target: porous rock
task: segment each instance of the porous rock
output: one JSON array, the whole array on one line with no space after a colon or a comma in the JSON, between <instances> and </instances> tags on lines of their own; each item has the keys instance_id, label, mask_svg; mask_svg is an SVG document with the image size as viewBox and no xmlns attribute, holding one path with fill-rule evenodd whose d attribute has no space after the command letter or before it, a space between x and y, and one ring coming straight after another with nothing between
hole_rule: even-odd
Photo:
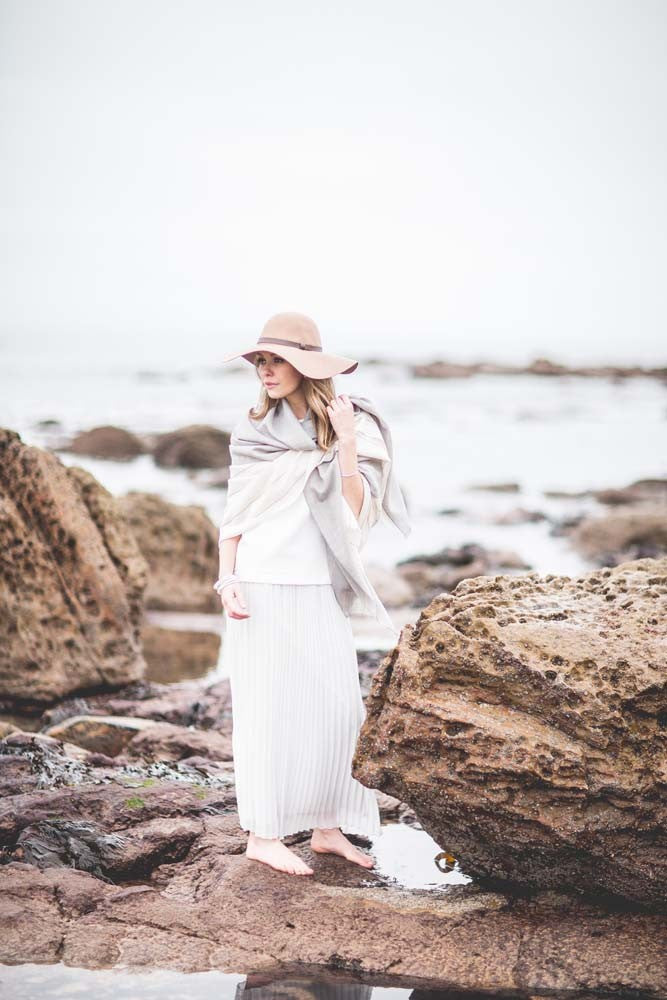
<instances>
[{"instance_id":1,"label":"porous rock","mask_svg":"<svg viewBox=\"0 0 667 1000\"><path fill-rule=\"evenodd\" d=\"M667 561L646 559L574 578L550 574L468 579L431 602L413 628L405 626L397 645L374 676L353 764L353 776L408 803L436 842L459 860L464 871L490 887L557 889L663 907L667 897Z\"/></svg>"},{"instance_id":2,"label":"porous rock","mask_svg":"<svg viewBox=\"0 0 667 1000\"><path fill-rule=\"evenodd\" d=\"M146 666L141 652L139 632L147 568L132 533L113 496L85 470L66 466L52 453L23 443L17 432L0 429L0 705L44 706L74 691L116 687L143 676Z\"/></svg>"}]
</instances>

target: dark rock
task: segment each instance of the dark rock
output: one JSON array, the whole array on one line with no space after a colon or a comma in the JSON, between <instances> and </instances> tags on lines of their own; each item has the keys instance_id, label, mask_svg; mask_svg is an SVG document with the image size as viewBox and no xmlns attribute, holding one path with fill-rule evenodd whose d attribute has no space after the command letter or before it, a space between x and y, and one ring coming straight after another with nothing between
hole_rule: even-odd
<instances>
[{"instance_id":1,"label":"dark rock","mask_svg":"<svg viewBox=\"0 0 667 1000\"><path fill-rule=\"evenodd\" d=\"M229 466L231 462L229 449L230 433L209 425L192 425L158 436L153 453L156 464L162 467L171 468L179 467L191 469L220 468Z\"/></svg>"}]
</instances>

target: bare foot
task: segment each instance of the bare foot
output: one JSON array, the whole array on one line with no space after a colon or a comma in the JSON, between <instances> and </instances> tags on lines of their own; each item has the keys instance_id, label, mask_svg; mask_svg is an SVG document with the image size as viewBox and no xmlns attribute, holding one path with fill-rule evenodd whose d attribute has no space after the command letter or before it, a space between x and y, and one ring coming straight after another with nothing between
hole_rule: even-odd
<instances>
[{"instance_id":1,"label":"bare foot","mask_svg":"<svg viewBox=\"0 0 667 1000\"><path fill-rule=\"evenodd\" d=\"M313 874L313 870L278 838L271 839L259 837L250 832L245 853L248 858L262 862L277 870L284 871L292 874L305 875Z\"/></svg>"},{"instance_id":2,"label":"bare foot","mask_svg":"<svg viewBox=\"0 0 667 1000\"><path fill-rule=\"evenodd\" d=\"M375 863L373 859L350 843L339 828L323 829L315 828L312 833L310 845L312 850L317 853L332 853L337 854L363 867L373 868Z\"/></svg>"}]
</instances>

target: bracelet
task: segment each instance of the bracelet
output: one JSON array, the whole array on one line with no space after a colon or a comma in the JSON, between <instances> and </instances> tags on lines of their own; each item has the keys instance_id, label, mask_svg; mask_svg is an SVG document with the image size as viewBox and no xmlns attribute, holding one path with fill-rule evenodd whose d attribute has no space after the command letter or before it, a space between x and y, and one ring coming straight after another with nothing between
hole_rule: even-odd
<instances>
[{"instance_id":1,"label":"bracelet","mask_svg":"<svg viewBox=\"0 0 667 1000\"><path fill-rule=\"evenodd\" d=\"M359 470L358 469L354 471L355 472L345 474L341 472L341 477L350 477L359 474Z\"/></svg>"},{"instance_id":2,"label":"bracelet","mask_svg":"<svg viewBox=\"0 0 667 1000\"><path fill-rule=\"evenodd\" d=\"M229 573L218 579L213 585L213 589L220 595L222 590L227 586L231 584L239 581L239 577L234 573Z\"/></svg>"}]
</instances>

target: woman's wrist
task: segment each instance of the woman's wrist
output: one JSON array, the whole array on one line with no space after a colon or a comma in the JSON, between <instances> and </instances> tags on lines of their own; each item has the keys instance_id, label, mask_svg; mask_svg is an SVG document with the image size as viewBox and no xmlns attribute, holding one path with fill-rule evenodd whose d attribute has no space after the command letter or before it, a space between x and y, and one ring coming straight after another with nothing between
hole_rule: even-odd
<instances>
[{"instance_id":1,"label":"woman's wrist","mask_svg":"<svg viewBox=\"0 0 667 1000\"><path fill-rule=\"evenodd\" d=\"M232 573L221 574L213 585L213 588L220 596L223 589L228 586L239 581L239 577L235 573L231 572Z\"/></svg>"},{"instance_id":2,"label":"woman's wrist","mask_svg":"<svg viewBox=\"0 0 667 1000\"><path fill-rule=\"evenodd\" d=\"M338 450L339 462L339 468L343 477L355 476L358 472L358 461L356 439L354 436L349 438L339 439L339 446Z\"/></svg>"}]
</instances>

